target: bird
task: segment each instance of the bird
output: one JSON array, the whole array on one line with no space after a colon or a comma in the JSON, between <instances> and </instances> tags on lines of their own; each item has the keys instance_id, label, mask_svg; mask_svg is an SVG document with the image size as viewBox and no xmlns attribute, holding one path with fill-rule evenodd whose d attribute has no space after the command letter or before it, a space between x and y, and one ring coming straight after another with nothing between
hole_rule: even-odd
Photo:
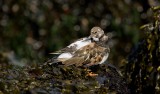
<instances>
[{"instance_id":1,"label":"bird","mask_svg":"<svg viewBox=\"0 0 160 94\"><path fill-rule=\"evenodd\" d=\"M64 61L59 58L59 61L63 62L61 63L67 66L72 65L81 66L85 66L87 67L99 64L103 64L107 59L109 55L110 50L107 46L107 48L99 45L97 43L93 42L94 43L90 43L90 44L83 47L78 50L74 53L73 57Z\"/></svg>"},{"instance_id":2,"label":"bird","mask_svg":"<svg viewBox=\"0 0 160 94\"><path fill-rule=\"evenodd\" d=\"M81 48L82 47L83 47L94 41L99 41L99 39L103 40L105 40L103 39L108 37L104 36L104 31L99 27L93 27L90 32L90 36L82 38L79 39L75 41L66 47L62 49L55 52L49 54L58 54L67 52L72 53Z\"/></svg>"},{"instance_id":3,"label":"bird","mask_svg":"<svg viewBox=\"0 0 160 94\"><path fill-rule=\"evenodd\" d=\"M107 60L110 50L111 49L104 44L108 41L108 37L100 27L95 26L95 27L92 28L90 32L90 35L87 37L82 38L72 43L66 47L60 50L53 53L51 54L58 54L58 57L54 57L46 62L50 62L55 63L58 62L63 62L61 63L67 66L71 65L82 66L90 66L98 64L102 64L103 63Z\"/></svg>"}]
</instances>

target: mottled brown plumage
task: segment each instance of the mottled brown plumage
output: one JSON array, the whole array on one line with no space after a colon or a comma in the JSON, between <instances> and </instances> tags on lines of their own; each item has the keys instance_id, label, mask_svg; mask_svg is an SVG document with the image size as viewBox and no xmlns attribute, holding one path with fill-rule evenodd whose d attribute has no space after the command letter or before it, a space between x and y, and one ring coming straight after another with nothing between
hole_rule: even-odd
<instances>
[{"instance_id":1,"label":"mottled brown plumage","mask_svg":"<svg viewBox=\"0 0 160 94\"><path fill-rule=\"evenodd\" d=\"M90 66L99 64L102 60L104 55L110 51L109 48L102 47L98 45L95 43L90 43L90 44L84 47L83 47L77 51L75 53L73 57L63 62L62 63L66 65L66 66L75 64L77 66L83 66L81 65Z\"/></svg>"},{"instance_id":2,"label":"mottled brown plumage","mask_svg":"<svg viewBox=\"0 0 160 94\"><path fill-rule=\"evenodd\" d=\"M93 27L91 30L90 36L77 41L71 44L65 48L58 51L56 52L59 54L61 54L55 59L54 59L57 63L57 61L59 62L63 62L61 63L67 66L71 65L82 66L90 66L99 64L104 63L107 59L110 51L109 47L106 46L106 42L108 41L108 36L105 35L103 30L99 27ZM83 45L83 43L86 43L87 41L87 45ZM80 43L82 44L77 44Z\"/></svg>"}]
</instances>

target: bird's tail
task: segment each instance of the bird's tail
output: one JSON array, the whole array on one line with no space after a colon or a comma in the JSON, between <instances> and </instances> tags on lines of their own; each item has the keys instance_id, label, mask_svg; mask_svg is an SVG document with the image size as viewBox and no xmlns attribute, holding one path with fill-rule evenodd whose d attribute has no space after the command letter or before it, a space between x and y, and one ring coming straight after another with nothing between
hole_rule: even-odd
<instances>
[{"instance_id":1,"label":"bird's tail","mask_svg":"<svg viewBox=\"0 0 160 94\"><path fill-rule=\"evenodd\" d=\"M49 65L47 64L51 65L55 63L58 63L59 62L56 57L52 57L52 58L47 60L44 64L45 65Z\"/></svg>"}]
</instances>

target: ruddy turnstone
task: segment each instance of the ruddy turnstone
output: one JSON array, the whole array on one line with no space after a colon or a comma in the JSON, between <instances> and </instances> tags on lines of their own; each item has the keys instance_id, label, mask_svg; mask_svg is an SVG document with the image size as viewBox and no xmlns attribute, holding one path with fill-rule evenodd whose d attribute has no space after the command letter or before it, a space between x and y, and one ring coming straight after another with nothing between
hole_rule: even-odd
<instances>
[{"instance_id":1,"label":"ruddy turnstone","mask_svg":"<svg viewBox=\"0 0 160 94\"><path fill-rule=\"evenodd\" d=\"M73 58L68 59L64 61L59 58L59 62L60 60L64 65L69 66L69 65L84 66L90 66L104 63L107 59L109 55L110 49L99 45L97 43L93 42L94 43L90 43L90 44L83 47L76 51L72 57Z\"/></svg>"},{"instance_id":2,"label":"ruddy turnstone","mask_svg":"<svg viewBox=\"0 0 160 94\"><path fill-rule=\"evenodd\" d=\"M92 65L104 63L104 61L108 58L109 52L109 48L105 46L105 42L108 40L108 36L105 35L103 30L99 27L93 27L91 30L90 36L88 37L83 38L77 41L76 41L65 48L62 49L52 54L59 54L59 56L55 58L53 58L46 62L53 62L51 63L57 62L61 62L66 65L72 65L74 64L78 66L81 65L85 65L90 66Z\"/></svg>"}]
</instances>

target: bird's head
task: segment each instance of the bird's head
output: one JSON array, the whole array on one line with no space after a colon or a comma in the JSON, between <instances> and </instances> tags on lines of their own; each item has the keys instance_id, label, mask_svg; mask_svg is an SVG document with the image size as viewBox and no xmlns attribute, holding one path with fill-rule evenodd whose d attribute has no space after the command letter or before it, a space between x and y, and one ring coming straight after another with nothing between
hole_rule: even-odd
<instances>
[{"instance_id":1,"label":"bird's head","mask_svg":"<svg viewBox=\"0 0 160 94\"><path fill-rule=\"evenodd\" d=\"M95 41L99 41L99 40L103 35L104 37L104 31L99 27L93 27L91 30L90 37Z\"/></svg>"}]
</instances>

